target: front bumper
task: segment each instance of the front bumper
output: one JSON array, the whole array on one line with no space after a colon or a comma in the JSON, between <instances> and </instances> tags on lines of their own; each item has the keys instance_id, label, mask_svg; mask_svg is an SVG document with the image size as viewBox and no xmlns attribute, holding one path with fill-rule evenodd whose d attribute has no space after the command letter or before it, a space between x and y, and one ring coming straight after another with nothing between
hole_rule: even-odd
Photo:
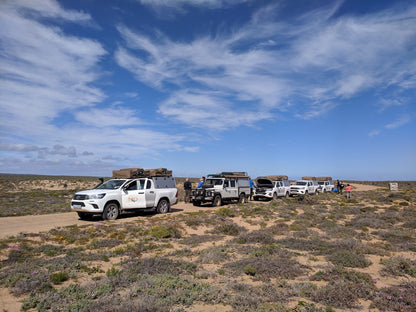
<instances>
[{"instance_id":1,"label":"front bumper","mask_svg":"<svg viewBox=\"0 0 416 312\"><path fill-rule=\"evenodd\" d=\"M72 200L71 203L71 209L72 211L81 212L95 213L99 213L103 212L103 208L100 204L100 203L94 200Z\"/></svg>"},{"instance_id":2,"label":"front bumper","mask_svg":"<svg viewBox=\"0 0 416 312\"><path fill-rule=\"evenodd\" d=\"M290 192L291 195L304 195L306 191L307 190L301 189L291 189Z\"/></svg>"}]
</instances>

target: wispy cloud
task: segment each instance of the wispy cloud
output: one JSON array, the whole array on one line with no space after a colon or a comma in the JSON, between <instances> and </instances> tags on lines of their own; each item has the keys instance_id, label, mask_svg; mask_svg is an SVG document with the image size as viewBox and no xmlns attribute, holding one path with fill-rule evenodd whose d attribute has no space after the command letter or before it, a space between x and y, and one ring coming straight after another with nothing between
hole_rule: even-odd
<instances>
[{"instance_id":1,"label":"wispy cloud","mask_svg":"<svg viewBox=\"0 0 416 312\"><path fill-rule=\"evenodd\" d=\"M249 0L136 0L143 4L151 7L156 10L159 10L167 8L171 9L175 9L178 11L182 12L184 6L189 5L187 6L210 8L218 8L231 6L240 3L246 2Z\"/></svg>"},{"instance_id":2,"label":"wispy cloud","mask_svg":"<svg viewBox=\"0 0 416 312\"><path fill-rule=\"evenodd\" d=\"M247 24L228 34L201 37L189 42L176 42L160 33L154 38L124 26L117 27L126 43L114 53L118 64L132 72L136 79L163 91L169 86L176 85L178 92L170 92L171 98L160 104L159 113L196 128L208 120L217 124L218 119L213 112L201 109L200 103L208 103L215 109L219 109L223 129L248 123L248 117L234 118L231 112L239 112L233 115L254 114L251 123L271 116L275 110L286 111L294 117L308 119L322 115L339 105L340 100L353 97L362 92L374 88L396 88L398 92L413 83L412 77L416 74L415 66L410 66L414 59L412 47L416 33L416 5L405 11L391 10L364 16L334 16L343 2L339 1L299 16L289 22L281 12L281 5L273 4L258 10ZM287 102L298 103L288 111Z\"/></svg>"},{"instance_id":3,"label":"wispy cloud","mask_svg":"<svg viewBox=\"0 0 416 312\"><path fill-rule=\"evenodd\" d=\"M183 144L184 136L146 129L138 110L127 108L121 100L131 100L139 95L131 92L120 95L120 100L109 106L102 105L108 96L97 85L106 74L99 64L109 54L100 42L83 37L68 35L63 28L69 23L74 23L78 26L93 22L90 15L84 12L64 9L58 2L52 0L40 1L0 1L0 105L2 112L0 116L0 126L1 134L0 155L12 155L1 159L1 167L10 170L15 167L16 159L25 156L25 161L35 168L36 164L54 167L60 163L64 171L69 160L74 165L76 160L80 168L94 162L114 161L115 149L119 160L135 159L140 156L153 157L167 150L181 151L195 148Z\"/></svg>"},{"instance_id":4,"label":"wispy cloud","mask_svg":"<svg viewBox=\"0 0 416 312\"><path fill-rule=\"evenodd\" d=\"M383 130L392 130L403 126L411 122L412 120L411 116L409 115L403 115L395 120L383 126ZM374 130L369 133L368 135L371 137L378 135L383 131L379 129L378 130Z\"/></svg>"},{"instance_id":5,"label":"wispy cloud","mask_svg":"<svg viewBox=\"0 0 416 312\"><path fill-rule=\"evenodd\" d=\"M404 125L405 125L411 121L411 117L408 115L401 117L395 121L388 124L384 126L384 128L389 129L395 129Z\"/></svg>"},{"instance_id":6,"label":"wispy cloud","mask_svg":"<svg viewBox=\"0 0 416 312\"><path fill-rule=\"evenodd\" d=\"M32 15L58 18L68 22L89 19L87 14L70 11L65 11L54 1L39 2L39 6L30 1L3 1L1 5L0 16L1 57L0 62L0 101L2 109L1 125L17 135L22 135L25 130L21 128L21 124L31 124L32 128L42 127L46 123L50 123L62 112L68 109L93 105L103 100L105 97L104 92L90 85L101 76L96 67L101 58L107 53L101 45L93 40L64 35L59 28L48 26L36 20Z\"/></svg>"}]
</instances>

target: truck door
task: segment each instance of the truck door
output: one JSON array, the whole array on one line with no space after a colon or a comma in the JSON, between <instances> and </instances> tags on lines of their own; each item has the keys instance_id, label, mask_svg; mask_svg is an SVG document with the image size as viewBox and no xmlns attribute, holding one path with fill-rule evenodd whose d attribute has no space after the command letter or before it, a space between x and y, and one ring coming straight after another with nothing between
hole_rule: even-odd
<instances>
[{"instance_id":1,"label":"truck door","mask_svg":"<svg viewBox=\"0 0 416 312\"><path fill-rule=\"evenodd\" d=\"M153 186L153 181L149 179L148 179L146 183L145 197L146 207L154 207L155 205L155 200L156 196L154 187Z\"/></svg>"},{"instance_id":2,"label":"truck door","mask_svg":"<svg viewBox=\"0 0 416 312\"><path fill-rule=\"evenodd\" d=\"M145 208L145 194L144 190L145 184L145 179L141 179L139 180L135 180L126 185L126 186L122 191L122 208L124 209Z\"/></svg>"},{"instance_id":3,"label":"truck door","mask_svg":"<svg viewBox=\"0 0 416 312\"><path fill-rule=\"evenodd\" d=\"M284 196L284 192L282 182L278 181L277 183L276 181L277 192L278 196Z\"/></svg>"},{"instance_id":4,"label":"truck door","mask_svg":"<svg viewBox=\"0 0 416 312\"><path fill-rule=\"evenodd\" d=\"M237 198L238 196L238 192L235 180L225 180L224 183L224 192L225 198Z\"/></svg>"}]
</instances>

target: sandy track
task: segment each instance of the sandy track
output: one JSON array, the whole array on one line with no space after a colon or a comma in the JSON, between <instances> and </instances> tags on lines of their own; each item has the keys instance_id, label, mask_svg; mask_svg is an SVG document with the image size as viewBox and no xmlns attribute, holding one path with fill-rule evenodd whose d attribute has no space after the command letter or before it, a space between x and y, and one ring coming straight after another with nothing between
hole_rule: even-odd
<instances>
[{"instance_id":1,"label":"sandy track","mask_svg":"<svg viewBox=\"0 0 416 312\"><path fill-rule=\"evenodd\" d=\"M24 234L37 233L50 230L57 227L63 227L73 225L78 225L78 226L91 224L102 221L98 216L90 220L80 220L76 212L67 212L65 213L60 213L41 215L35 215L12 217L6 217L0 218L0 238L5 238L17 235L21 233ZM195 207L191 204L179 203L171 208L171 214L183 213L185 212L198 211L202 209L214 209L211 207ZM154 216L156 214L146 213L140 213L138 214L124 214L116 221L108 221L111 222L131 222L137 218L150 217Z\"/></svg>"}]
</instances>

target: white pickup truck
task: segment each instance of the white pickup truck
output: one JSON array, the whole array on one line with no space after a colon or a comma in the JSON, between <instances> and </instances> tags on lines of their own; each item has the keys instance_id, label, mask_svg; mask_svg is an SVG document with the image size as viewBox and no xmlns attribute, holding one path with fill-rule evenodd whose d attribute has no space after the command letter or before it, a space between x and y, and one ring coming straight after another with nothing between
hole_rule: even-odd
<instances>
[{"instance_id":1,"label":"white pickup truck","mask_svg":"<svg viewBox=\"0 0 416 312\"><path fill-rule=\"evenodd\" d=\"M303 195L314 194L318 194L319 190L319 185L316 180L299 180L295 182L295 184L290 186L290 194L293 195Z\"/></svg>"},{"instance_id":2,"label":"white pickup truck","mask_svg":"<svg viewBox=\"0 0 416 312\"><path fill-rule=\"evenodd\" d=\"M255 180L256 182L256 188L253 196L254 200L265 199L276 199L279 197L284 197L288 198L290 194L290 184L287 176L279 176L269 176L259 177Z\"/></svg>"},{"instance_id":3,"label":"white pickup truck","mask_svg":"<svg viewBox=\"0 0 416 312\"><path fill-rule=\"evenodd\" d=\"M333 191L335 186L334 185L333 181L331 180L322 181L318 180L318 183L320 187L320 189L319 191L323 193L327 192L331 192Z\"/></svg>"},{"instance_id":4,"label":"white pickup truck","mask_svg":"<svg viewBox=\"0 0 416 312\"><path fill-rule=\"evenodd\" d=\"M92 215L100 214L104 220L115 220L123 211L140 210L151 210L160 213L165 213L169 212L171 206L177 203L178 192L175 181L173 177L142 177L144 178L126 179L111 179L91 190L87 190L78 192L73 196L71 203L71 210L77 212L81 219L85 219Z\"/></svg>"}]
</instances>

